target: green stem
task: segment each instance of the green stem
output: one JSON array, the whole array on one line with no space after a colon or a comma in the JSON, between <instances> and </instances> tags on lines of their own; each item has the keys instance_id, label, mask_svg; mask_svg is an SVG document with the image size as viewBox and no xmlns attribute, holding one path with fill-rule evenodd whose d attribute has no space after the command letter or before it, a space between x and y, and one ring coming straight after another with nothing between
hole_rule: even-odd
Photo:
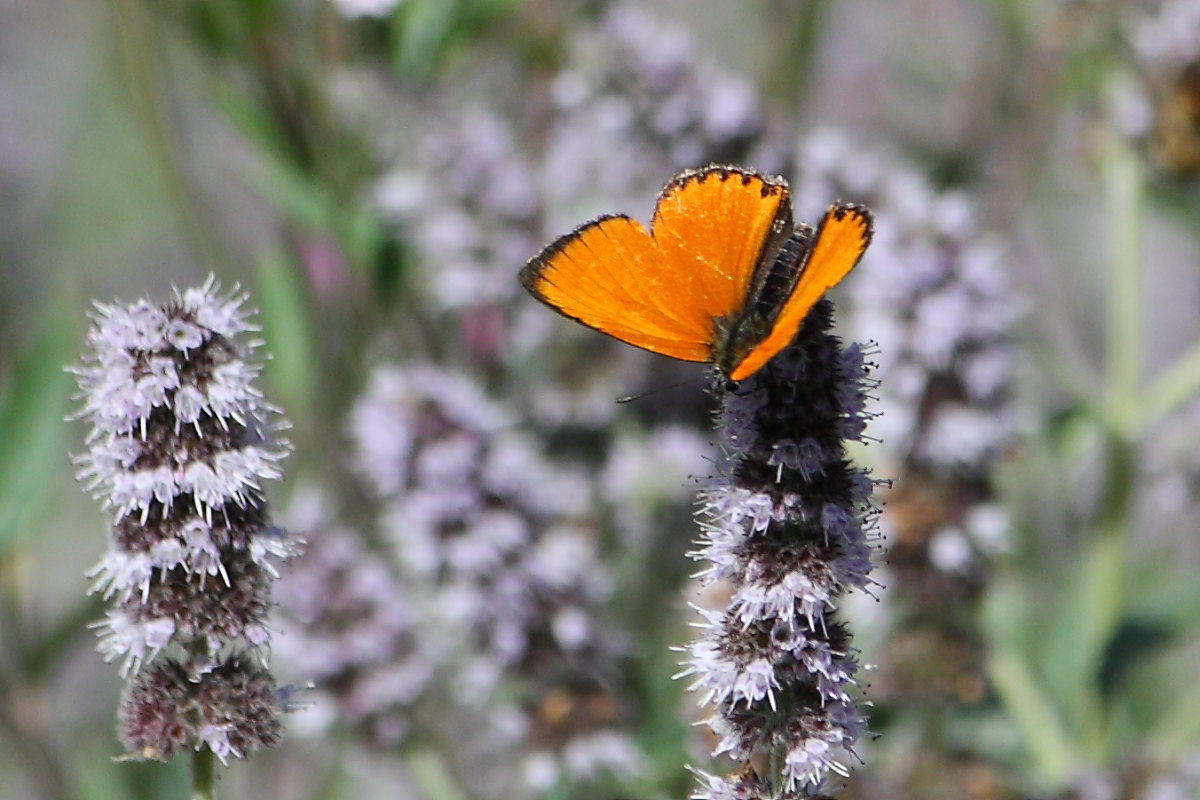
<instances>
[{"instance_id":1,"label":"green stem","mask_svg":"<svg viewBox=\"0 0 1200 800\"><path fill-rule=\"evenodd\" d=\"M829 7L829 0L814 0L796 5L783 0L768 6L769 12L776 21L788 20L781 28L782 34L777 37L772 67L768 81L769 93L789 104L787 108L803 110L809 89L816 84L810 80L823 26Z\"/></svg>"},{"instance_id":2,"label":"green stem","mask_svg":"<svg viewBox=\"0 0 1200 800\"><path fill-rule=\"evenodd\" d=\"M1140 395L1139 389L1142 322L1141 315L1142 283L1142 213L1144 197L1141 165L1135 152L1126 143L1112 141L1104 165L1104 178L1111 232L1110 246L1107 342L1107 383L1105 397L1109 423L1123 436L1130 434L1135 426Z\"/></svg>"},{"instance_id":3,"label":"green stem","mask_svg":"<svg viewBox=\"0 0 1200 800\"><path fill-rule=\"evenodd\" d=\"M410 754L406 760L406 765L409 769L415 782L424 792L426 797L435 798L442 800L467 800L467 796L461 787L446 759L432 748L424 748Z\"/></svg>"},{"instance_id":4,"label":"green stem","mask_svg":"<svg viewBox=\"0 0 1200 800\"><path fill-rule=\"evenodd\" d=\"M1103 172L1111 236L1110 243L1106 381L1103 407L1107 429L1102 492L1095 522L1095 536L1084 555L1081 616L1075 638L1078 650L1076 663L1086 677L1069 706L1074 712L1074 724L1086 753L1098 763L1108 763L1112 722L1098 683L1106 652L1122 616L1127 582L1130 521L1137 470L1135 435L1142 403L1140 384L1142 340L1142 217L1144 201L1142 165L1133 149L1114 135L1108 146Z\"/></svg>"},{"instance_id":5,"label":"green stem","mask_svg":"<svg viewBox=\"0 0 1200 800\"><path fill-rule=\"evenodd\" d=\"M193 780L191 800L215 800L215 757L210 747L204 746L195 752L193 756Z\"/></svg>"},{"instance_id":6,"label":"green stem","mask_svg":"<svg viewBox=\"0 0 1200 800\"><path fill-rule=\"evenodd\" d=\"M170 202L175 209L184 237L202 268L217 272L226 272L222 269L228 262L217 241L209 234L210 228L204 222L179 163L168 127L162 101L164 93L161 83L163 65L154 61L153 55L159 44L155 38L157 34L141 0L113 0L113 24L118 51L127 79L134 110L146 133L151 155L156 162Z\"/></svg>"},{"instance_id":7,"label":"green stem","mask_svg":"<svg viewBox=\"0 0 1200 800\"><path fill-rule=\"evenodd\" d=\"M1080 628L1077 639L1089 680L1079 685L1082 691L1074 707L1078 713L1076 720L1081 744L1094 763L1111 763L1111 719L1105 707L1099 680L1106 653L1122 617L1128 580L1128 543L1136 468L1136 449L1132 442L1114 433L1107 443L1106 470L1095 536L1084 555L1084 591L1082 607L1087 611L1077 620Z\"/></svg>"},{"instance_id":8,"label":"green stem","mask_svg":"<svg viewBox=\"0 0 1200 800\"><path fill-rule=\"evenodd\" d=\"M1022 733L1029 752L1033 759L1036 780L1047 787L1061 787L1066 785L1081 760L1070 734L1057 713L1054 698L1047 695L1045 688L1031 672L1027 661L1005 644L992 649L988 656L987 672L992 685Z\"/></svg>"},{"instance_id":9,"label":"green stem","mask_svg":"<svg viewBox=\"0 0 1200 800\"><path fill-rule=\"evenodd\" d=\"M1158 420L1177 409L1200 392L1200 342L1194 344L1155 380L1146 392L1146 402L1140 420L1143 428L1151 426Z\"/></svg>"}]
</instances>

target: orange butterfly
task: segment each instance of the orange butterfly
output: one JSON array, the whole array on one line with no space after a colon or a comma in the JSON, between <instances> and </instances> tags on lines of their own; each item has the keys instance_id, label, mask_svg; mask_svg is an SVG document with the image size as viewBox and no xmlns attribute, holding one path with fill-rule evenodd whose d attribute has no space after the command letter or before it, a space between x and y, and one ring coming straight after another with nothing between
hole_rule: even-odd
<instances>
[{"instance_id":1,"label":"orange butterfly","mask_svg":"<svg viewBox=\"0 0 1200 800\"><path fill-rule=\"evenodd\" d=\"M641 223L625 215L605 215L584 224L547 246L522 269L519 280L535 297L563 315L637 347L688 361L713 363L722 375L735 382L749 377L791 342L811 307L856 265L872 238L872 215L860 205L832 204L816 231L804 223L794 228L787 182L735 167L714 165L677 174L660 192L649 232Z\"/></svg>"}]
</instances>

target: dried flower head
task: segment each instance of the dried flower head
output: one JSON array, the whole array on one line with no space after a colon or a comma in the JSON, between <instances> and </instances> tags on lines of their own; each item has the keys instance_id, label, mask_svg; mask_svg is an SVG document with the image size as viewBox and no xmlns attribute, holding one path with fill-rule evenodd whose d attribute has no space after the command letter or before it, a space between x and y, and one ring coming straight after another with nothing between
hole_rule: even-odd
<instances>
[{"instance_id":1,"label":"dried flower head","mask_svg":"<svg viewBox=\"0 0 1200 800\"><path fill-rule=\"evenodd\" d=\"M1132 45L1134 81L1120 86L1126 91L1117 93L1115 115L1117 126L1127 135L1144 142L1155 166L1164 173L1176 177L1193 178L1200 173L1200 38L1195 34L1200 28L1200 5L1192 0L1163 0L1134 6L1126 18L1126 34Z\"/></svg>"},{"instance_id":2,"label":"dried flower head","mask_svg":"<svg viewBox=\"0 0 1200 800\"><path fill-rule=\"evenodd\" d=\"M119 726L123 743L131 754L147 759L168 760L177 753L209 748L224 763L230 757L243 758L258 749L275 745L280 735L279 713L281 705L274 680L268 672L244 659L234 658L219 665L200 680L194 680L186 669L174 661L164 660L134 676L126 687L119 712Z\"/></svg>"}]
</instances>

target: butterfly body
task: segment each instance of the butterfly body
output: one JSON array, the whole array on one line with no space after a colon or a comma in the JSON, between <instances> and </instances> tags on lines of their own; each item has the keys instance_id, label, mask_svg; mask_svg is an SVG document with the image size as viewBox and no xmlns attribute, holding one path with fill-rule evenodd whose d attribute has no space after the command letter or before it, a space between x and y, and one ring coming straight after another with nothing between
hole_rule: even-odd
<instances>
[{"instance_id":1,"label":"butterfly body","mask_svg":"<svg viewBox=\"0 0 1200 800\"><path fill-rule=\"evenodd\" d=\"M763 262L759 265L762 275L749 295L752 299L732 320L716 320L717 336L711 359L722 375L731 375L735 369L758 344L795 288L811 248L814 232L810 226L800 225L783 243L772 260Z\"/></svg>"},{"instance_id":2,"label":"butterfly body","mask_svg":"<svg viewBox=\"0 0 1200 800\"><path fill-rule=\"evenodd\" d=\"M816 231L805 225L794 228L788 188L784 181L732 166L713 166L678 174L661 191L649 230L627 215L607 215L593 219L547 246L521 270L521 283L537 298L561 314L635 346L688 361L713 363L722 375L734 381L748 377L791 341L809 308L856 264L871 238L871 214L859 205L834 204Z\"/></svg>"}]
</instances>

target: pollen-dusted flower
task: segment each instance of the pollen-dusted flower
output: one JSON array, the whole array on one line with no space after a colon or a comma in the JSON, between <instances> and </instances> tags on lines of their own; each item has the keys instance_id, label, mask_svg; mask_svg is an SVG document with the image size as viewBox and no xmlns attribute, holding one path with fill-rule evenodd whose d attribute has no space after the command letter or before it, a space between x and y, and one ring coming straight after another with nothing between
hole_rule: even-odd
<instances>
[{"instance_id":1,"label":"pollen-dusted flower","mask_svg":"<svg viewBox=\"0 0 1200 800\"><path fill-rule=\"evenodd\" d=\"M255 690L248 689L245 653L262 652L269 638L266 617L276 565L295 554L298 541L268 522L263 492L263 481L278 479L287 444L271 440L270 409L254 386L260 367L246 360L259 343L241 338L257 329L248 321L244 294L222 295L212 278L201 287L180 292L162 307L143 300L129 305L97 304L82 366L75 369L83 403L79 416L91 423L86 452L77 457L82 480L113 517L108 551L92 571L93 588L112 603L99 629L105 660L123 659L122 675L134 674L125 694L122 739L138 752L167 759L176 748L209 746L219 757L238 756L275 737L253 711L227 708L211 719L187 713L170 722L153 705L167 697L220 698L229 703L274 692L265 673L252 679ZM169 735L138 727L152 721ZM168 666L159 666L156 657L169 652Z\"/></svg>"},{"instance_id":2,"label":"pollen-dusted flower","mask_svg":"<svg viewBox=\"0 0 1200 800\"><path fill-rule=\"evenodd\" d=\"M857 665L848 628L831 617L845 593L869 588L876 509L870 500L875 481L847 460L846 441L861 439L866 422L865 393L875 386L862 346L844 346L830 333L832 305L824 300L815 305L793 343L755 375L723 393L719 423L728 460L721 475L701 495L702 538L696 556L709 564L701 574L706 584L719 582L729 590L729 603L721 610L702 610L701 636L689 646L684 672L703 704L714 707L708 723L718 738L716 750L746 765L740 774L723 779L706 776L696 798L807 797L820 790L832 774L847 775L847 760L866 724L855 697ZM773 767L767 775L751 766L761 756Z\"/></svg>"}]
</instances>

